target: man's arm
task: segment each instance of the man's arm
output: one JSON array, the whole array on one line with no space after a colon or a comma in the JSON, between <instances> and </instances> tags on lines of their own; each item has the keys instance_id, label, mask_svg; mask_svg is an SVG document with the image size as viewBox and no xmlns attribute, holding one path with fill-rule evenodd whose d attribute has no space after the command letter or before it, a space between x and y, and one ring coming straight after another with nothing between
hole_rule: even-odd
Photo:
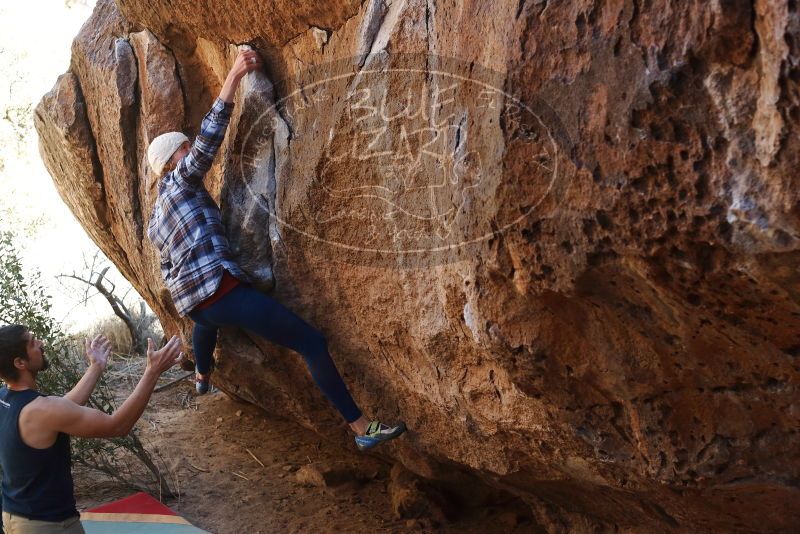
<instances>
[{"instance_id":1,"label":"man's arm","mask_svg":"<svg viewBox=\"0 0 800 534\"><path fill-rule=\"evenodd\" d=\"M261 60L257 53L251 50L246 50L239 53L230 72L227 76L218 98L214 102L211 109L204 118L201 124L200 131L194 142L190 151L177 165L177 174L191 185L196 185L200 183L210 168L217 151L222 143L231 115L235 93L239 83L245 74L261 67Z\"/></svg>"},{"instance_id":2,"label":"man's arm","mask_svg":"<svg viewBox=\"0 0 800 534\"><path fill-rule=\"evenodd\" d=\"M107 365L111 347L109 340L102 335L98 335L91 342L87 339L85 343L86 354L90 365L80 380L64 397L77 405L85 405L89 398Z\"/></svg>"},{"instance_id":3,"label":"man's arm","mask_svg":"<svg viewBox=\"0 0 800 534\"><path fill-rule=\"evenodd\" d=\"M128 434L142 414L151 396L160 375L165 371L182 360L183 354L180 350L181 344L178 336L174 336L160 351L153 351L153 341L148 339L148 358L146 370L133 392L114 413L110 415L98 410L80 406L66 398L47 397L37 414L38 426L54 432L62 432L76 437L99 438L121 437Z\"/></svg>"}]
</instances>

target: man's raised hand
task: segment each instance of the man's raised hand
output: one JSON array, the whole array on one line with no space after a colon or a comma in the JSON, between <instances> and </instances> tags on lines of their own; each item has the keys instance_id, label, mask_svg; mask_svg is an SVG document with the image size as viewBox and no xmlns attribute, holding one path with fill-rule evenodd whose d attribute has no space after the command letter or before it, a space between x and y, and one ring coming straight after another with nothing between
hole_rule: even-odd
<instances>
[{"instance_id":1,"label":"man's raised hand","mask_svg":"<svg viewBox=\"0 0 800 534\"><path fill-rule=\"evenodd\" d=\"M183 360L184 355L181 351L181 342L179 337L175 334L160 350L155 350L155 346L151 338L148 338L147 361L147 369L159 375Z\"/></svg>"},{"instance_id":2,"label":"man's raised hand","mask_svg":"<svg viewBox=\"0 0 800 534\"><path fill-rule=\"evenodd\" d=\"M111 349L111 343L104 335L96 335L91 341L87 338L85 341L85 348L87 357L89 361L90 365L97 365L104 370L107 366Z\"/></svg>"}]
</instances>

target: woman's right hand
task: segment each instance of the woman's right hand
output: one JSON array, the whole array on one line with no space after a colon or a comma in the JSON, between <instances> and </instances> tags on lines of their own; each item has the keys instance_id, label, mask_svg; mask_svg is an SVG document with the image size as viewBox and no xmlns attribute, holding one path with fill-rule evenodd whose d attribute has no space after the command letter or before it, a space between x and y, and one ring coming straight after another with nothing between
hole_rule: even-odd
<instances>
[{"instance_id":1,"label":"woman's right hand","mask_svg":"<svg viewBox=\"0 0 800 534\"><path fill-rule=\"evenodd\" d=\"M262 61L258 53L251 49L244 49L239 51L229 75L239 80L246 74L262 67Z\"/></svg>"},{"instance_id":2,"label":"woman's right hand","mask_svg":"<svg viewBox=\"0 0 800 534\"><path fill-rule=\"evenodd\" d=\"M228 75L224 83L219 96L225 102L233 102L236 90L241 79L248 73L261 68L263 62L257 52L251 49L240 50Z\"/></svg>"}]
</instances>

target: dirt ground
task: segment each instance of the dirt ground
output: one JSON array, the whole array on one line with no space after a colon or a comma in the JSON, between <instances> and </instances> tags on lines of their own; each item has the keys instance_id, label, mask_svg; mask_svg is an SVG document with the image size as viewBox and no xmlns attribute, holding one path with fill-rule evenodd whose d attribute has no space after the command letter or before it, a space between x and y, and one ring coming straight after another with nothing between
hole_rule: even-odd
<instances>
[{"instance_id":1,"label":"dirt ground","mask_svg":"<svg viewBox=\"0 0 800 534\"><path fill-rule=\"evenodd\" d=\"M171 486L180 495L164 502L196 526L215 534L290 532L445 532L474 533L497 532L531 532L536 530L531 522L511 507L490 507L458 511L460 516L441 523L432 518L398 519L394 516L389 486L390 466L378 459L329 442L291 421L275 417L253 406L235 401L218 390L204 396L194 396L192 380L186 379L176 386L155 394L137 429L144 443L165 461ZM100 479L94 474L75 470L77 506L82 510L124 497L132 491ZM334 472L328 485L316 473Z\"/></svg>"}]
</instances>

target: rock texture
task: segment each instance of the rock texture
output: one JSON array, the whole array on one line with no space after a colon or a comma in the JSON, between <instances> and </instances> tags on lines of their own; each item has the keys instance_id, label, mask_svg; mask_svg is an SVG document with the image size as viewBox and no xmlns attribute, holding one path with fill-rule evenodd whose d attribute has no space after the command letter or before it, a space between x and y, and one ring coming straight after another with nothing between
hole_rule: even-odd
<instances>
[{"instance_id":1,"label":"rock texture","mask_svg":"<svg viewBox=\"0 0 800 534\"><path fill-rule=\"evenodd\" d=\"M151 211L145 153L149 139L173 128L195 133L241 43L261 51L267 68L243 81L227 140L205 183L222 207L235 252L260 285L324 332L358 403L384 418L404 417L413 431L383 451L415 474L449 487L464 502L476 497L476 480L521 497L548 531L792 531L800 527L800 208L796 176L800 146L794 131L800 118L800 19L796 2L765 0L564 0L385 0L306 2L101 0L73 44L73 64L35 111L43 158L62 196L86 229L159 315L166 330L190 337L190 321L178 317L160 278L155 253L142 231ZM239 331L223 331L218 352L218 380L224 390L343 440L347 435L295 356Z\"/></svg>"}]
</instances>

